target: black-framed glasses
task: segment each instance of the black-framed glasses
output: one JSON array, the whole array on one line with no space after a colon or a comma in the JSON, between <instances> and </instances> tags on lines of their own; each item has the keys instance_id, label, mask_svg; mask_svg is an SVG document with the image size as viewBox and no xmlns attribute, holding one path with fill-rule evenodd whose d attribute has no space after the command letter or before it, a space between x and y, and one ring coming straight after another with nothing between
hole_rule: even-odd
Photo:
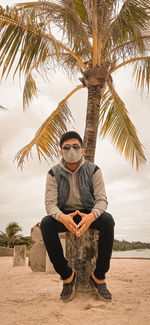
<instances>
[{"instance_id":1,"label":"black-framed glasses","mask_svg":"<svg viewBox=\"0 0 150 325\"><path fill-rule=\"evenodd\" d=\"M68 151L66 150L70 150L72 148L76 150L78 150L82 147L78 144L77 144L69 145L71 144L68 144L64 145L65 146L61 149Z\"/></svg>"}]
</instances>

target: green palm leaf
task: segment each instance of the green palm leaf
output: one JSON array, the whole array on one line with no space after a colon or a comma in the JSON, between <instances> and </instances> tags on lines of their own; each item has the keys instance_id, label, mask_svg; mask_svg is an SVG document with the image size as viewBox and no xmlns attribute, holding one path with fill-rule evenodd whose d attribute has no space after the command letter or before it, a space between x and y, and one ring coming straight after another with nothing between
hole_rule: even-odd
<instances>
[{"instance_id":1,"label":"green palm leaf","mask_svg":"<svg viewBox=\"0 0 150 325\"><path fill-rule=\"evenodd\" d=\"M135 163L138 170L140 164L146 161L143 151L142 146L136 134L136 130L129 117L127 111L123 102L115 90L112 84L109 82L108 84L109 90L105 91L102 101L102 105L100 111L100 121L102 125L101 128L100 133L102 137L108 136L116 147L120 152L121 154L124 153L125 158L131 161L132 165Z\"/></svg>"}]
</instances>

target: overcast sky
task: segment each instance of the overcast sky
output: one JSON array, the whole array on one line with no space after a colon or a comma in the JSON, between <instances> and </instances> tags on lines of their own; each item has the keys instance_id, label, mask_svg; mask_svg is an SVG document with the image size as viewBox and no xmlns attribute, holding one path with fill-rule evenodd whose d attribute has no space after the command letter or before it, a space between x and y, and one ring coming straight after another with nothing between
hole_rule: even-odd
<instances>
[{"instance_id":1,"label":"overcast sky","mask_svg":"<svg viewBox=\"0 0 150 325\"><path fill-rule=\"evenodd\" d=\"M23 113L22 106L22 96L23 82L20 86L17 76L14 83L10 77L0 83L0 104L9 110L4 112L0 110L0 230L4 231L9 222L16 221L22 228L22 233L29 236L31 227L41 220L44 215L46 215L44 203L45 185L46 175L52 164L50 160L49 164L42 160L42 164L38 161L36 152L33 151L33 159L29 159L22 172L17 168L17 164L13 163L14 155L26 144L32 139L36 131L44 121L57 106L58 102L64 98L69 91L79 84L78 80L70 81L59 72L54 76L54 80L49 83L44 83L43 80L39 80L38 88L40 89L38 98L33 102L25 113ZM116 88L126 105L131 119L137 130L138 136L144 147L144 151L148 162L137 172L116 150L108 140L102 140L98 137L97 144L95 162L101 167L106 185L106 190L109 202L108 211L114 216L116 224L115 231L115 236L117 239L138 240L150 242L150 96L145 93L141 99L140 91L135 89L131 71L123 69L114 75L114 83ZM75 121L72 125L68 125L68 130L74 129L83 136L84 132L85 118L85 112L87 97L87 91L84 89L75 94L69 102ZM0 0L0 4L3 5L7 3L11 4L15 1L4 1Z\"/></svg>"}]
</instances>

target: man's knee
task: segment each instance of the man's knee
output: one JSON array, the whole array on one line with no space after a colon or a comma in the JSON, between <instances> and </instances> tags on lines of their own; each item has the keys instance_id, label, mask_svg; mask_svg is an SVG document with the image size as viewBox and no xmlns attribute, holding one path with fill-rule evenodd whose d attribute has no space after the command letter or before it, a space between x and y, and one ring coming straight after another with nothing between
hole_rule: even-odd
<instances>
[{"instance_id":1,"label":"man's knee","mask_svg":"<svg viewBox=\"0 0 150 325\"><path fill-rule=\"evenodd\" d=\"M107 212L103 212L93 223L91 227L92 228L99 230L99 232L102 228L105 229L113 229L115 224L114 220L111 214Z\"/></svg>"},{"instance_id":2,"label":"man's knee","mask_svg":"<svg viewBox=\"0 0 150 325\"><path fill-rule=\"evenodd\" d=\"M48 215L46 216L41 220L40 224L40 228L42 233L46 231L50 231L49 232L53 230L56 226L55 222L56 224L56 220L51 216Z\"/></svg>"},{"instance_id":3,"label":"man's knee","mask_svg":"<svg viewBox=\"0 0 150 325\"><path fill-rule=\"evenodd\" d=\"M106 212L104 212L100 217L103 224L104 225L111 227L114 227L115 224L114 219L110 213Z\"/></svg>"}]
</instances>

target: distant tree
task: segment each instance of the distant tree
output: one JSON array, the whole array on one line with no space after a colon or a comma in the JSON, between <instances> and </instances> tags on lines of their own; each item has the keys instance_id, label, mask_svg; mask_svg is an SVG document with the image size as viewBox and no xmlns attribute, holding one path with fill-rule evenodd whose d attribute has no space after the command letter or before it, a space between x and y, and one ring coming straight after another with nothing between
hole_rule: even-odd
<instances>
[{"instance_id":1,"label":"distant tree","mask_svg":"<svg viewBox=\"0 0 150 325\"><path fill-rule=\"evenodd\" d=\"M1 231L0 232L0 241L1 245L3 245L9 247L13 247L16 242L18 243L22 241L21 239L22 235L23 234L19 234L17 233L23 229L18 225L19 224L15 222L11 222L11 224L10 222L6 228L6 232L5 233Z\"/></svg>"},{"instance_id":2,"label":"distant tree","mask_svg":"<svg viewBox=\"0 0 150 325\"><path fill-rule=\"evenodd\" d=\"M124 240L120 241L115 239L114 241L113 248L114 251L124 251L128 250L141 249L150 249L150 243L146 243L142 242L139 241L135 242L134 241L130 242Z\"/></svg>"},{"instance_id":3,"label":"distant tree","mask_svg":"<svg viewBox=\"0 0 150 325\"><path fill-rule=\"evenodd\" d=\"M28 249L29 250L31 246L32 240L30 236L23 236L20 238L20 242L18 244L22 245L26 245L26 249Z\"/></svg>"}]
</instances>

